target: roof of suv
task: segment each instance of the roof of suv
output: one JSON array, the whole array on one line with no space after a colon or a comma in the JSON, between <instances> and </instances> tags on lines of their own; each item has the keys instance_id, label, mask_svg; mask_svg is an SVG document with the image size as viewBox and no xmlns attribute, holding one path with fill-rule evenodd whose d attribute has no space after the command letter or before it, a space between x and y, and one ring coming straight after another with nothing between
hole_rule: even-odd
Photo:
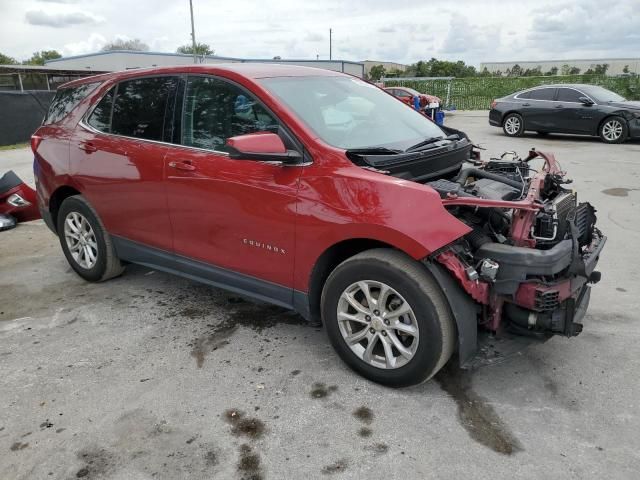
<instances>
[{"instance_id":1,"label":"roof of suv","mask_svg":"<svg viewBox=\"0 0 640 480\"><path fill-rule=\"evenodd\" d=\"M130 78L155 74L186 73L216 73L227 72L239 74L253 79L279 77L338 76L347 75L342 73L324 69L302 66L267 63L230 63L210 64L184 65L138 69L115 72L87 77L69 82L60 87L65 87L98 81L105 81L114 78Z\"/></svg>"}]
</instances>

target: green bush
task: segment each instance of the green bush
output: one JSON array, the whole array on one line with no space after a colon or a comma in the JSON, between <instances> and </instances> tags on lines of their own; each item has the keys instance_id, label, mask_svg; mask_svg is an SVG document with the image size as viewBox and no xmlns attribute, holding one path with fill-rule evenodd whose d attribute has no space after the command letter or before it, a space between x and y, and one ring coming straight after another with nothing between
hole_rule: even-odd
<instances>
[{"instance_id":1,"label":"green bush","mask_svg":"<svg viewBox=\"0 0 640 480\"><path fill-rule=\"evenodd\" d=\"M636 76L620 77L597 75L567 75L563 76L515 77L484 77L456 78L452 80L440 79L411 80L399 78L386 80L384 86L406 86L441 98L446 108L454 107L461 110L488 110L493 100L527 88L546 84L569 83L578 83L599 85L615 92L630 100L640 100L640 77ZM447 103L447 92L450 87L449 95Z\"/></svg>"}]
</instances>

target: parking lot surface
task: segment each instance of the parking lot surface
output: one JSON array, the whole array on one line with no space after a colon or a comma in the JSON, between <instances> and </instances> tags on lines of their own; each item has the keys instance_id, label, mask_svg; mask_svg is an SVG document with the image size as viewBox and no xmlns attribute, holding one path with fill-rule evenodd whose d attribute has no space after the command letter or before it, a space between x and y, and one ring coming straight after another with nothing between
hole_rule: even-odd
<instances>
[{"instance_id":1,"label":"parking lot surface","mask_svg":"<svg viewBox=\"0 0 640 480\"><path fill-rule=\"evenodd\" d=\"M39 220L0 234L0 479L128 479L475 478L637 478L640 467L640 334L638 289L640 282L640 144L606 145L596 139L562 136L509 138L487 124L487 112L459 112L446 118L447 125L464 130L493 157L509 149L525 155L530 147L555 153L582 199L592 202L598 210L599 226L610 238L600 263L602 282L594 288L583 334L574 339L557 338L470 373L450 365L431 382L407 389L387 389L356 376L334 355L322 329L305 324L299 317L279 308L253 303L225 292L135 265L119 278L100 284L87 284L71 271L53 234ZM31 157L28 149L0 152L0 173L12 168L32 184Z\"/></svg>"}]
</instances>

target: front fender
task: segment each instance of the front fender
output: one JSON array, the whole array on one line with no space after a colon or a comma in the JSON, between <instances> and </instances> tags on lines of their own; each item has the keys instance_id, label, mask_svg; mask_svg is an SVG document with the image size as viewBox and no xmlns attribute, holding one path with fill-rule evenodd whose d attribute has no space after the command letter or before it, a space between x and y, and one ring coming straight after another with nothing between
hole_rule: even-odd
<instances>
[{"instance_id":1,"label":"front fender","mask_svg":"<svg viewBox=\"0 0 640 480\"><path fill-rule=\"evenodd\" d=\"M306 171L301 178L297 208L295 289L307 292L311 269L322 253L335 244L349 239L364 239L375 240L392 246L419 260L468 233L471 229L448 212L443 206L439 194L428 186L369 171L354 166L339 169L330 175L315 175L310 171Z\"/></svg>"}]
</instances>

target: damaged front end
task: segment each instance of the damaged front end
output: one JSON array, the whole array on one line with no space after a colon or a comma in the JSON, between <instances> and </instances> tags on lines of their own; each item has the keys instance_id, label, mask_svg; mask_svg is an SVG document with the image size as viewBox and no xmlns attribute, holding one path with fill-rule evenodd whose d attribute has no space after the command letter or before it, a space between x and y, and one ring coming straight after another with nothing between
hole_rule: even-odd
<instances>
[{"instance_id":1,"label":"damaged front end","mask_svg":"<svg viewBox=\"0 0 640 480\"><path fill-rule=\"evenodd\" d=\"M40 214L37 205L35 191L27 185L12 171L8 171L4 175L0 177L0 231L10 229L16 226L17 223L40 219Z\"/></svg>"},{"instance_id":2,"label":"damaged front end","mask_svg":"<svg viewBox=\"0 0 640 480\"><path fill-rule=\"evenodd\" d=\"M576 194L565 186L572 181L566 179L553 155L531 150L526 158L494 159L487 161L474 160L472 165L462 168L455 177L437 179L426 183L439 193L445 208L473 230L460 240L433 254L428 260L443 265L479 306L479 325L494 333L507 332L546 339L553 335L575 336L581 332L583 318L590 299L590 285L600 281L600 274L595 268L607 238L596 227L595 209L588 203L579 203ZM543 160L542 168L535 172L530 165L536 159Z\"/></svg>"}]
</instances>

